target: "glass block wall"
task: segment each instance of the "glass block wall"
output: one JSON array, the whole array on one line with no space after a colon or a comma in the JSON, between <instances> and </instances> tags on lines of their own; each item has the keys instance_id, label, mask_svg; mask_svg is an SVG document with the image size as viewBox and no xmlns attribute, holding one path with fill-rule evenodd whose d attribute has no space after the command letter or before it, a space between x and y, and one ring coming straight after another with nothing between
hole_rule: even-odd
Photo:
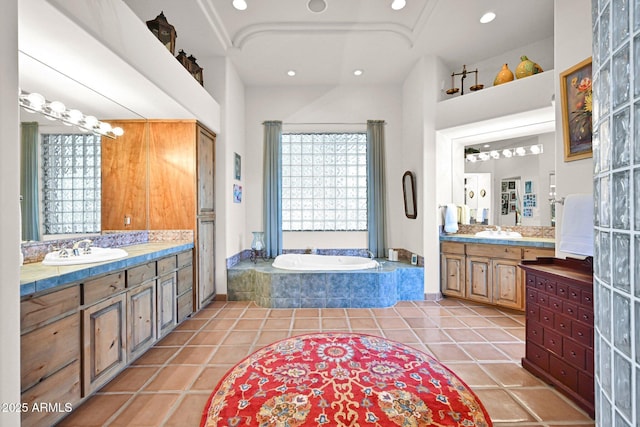
<instances>
[{"instance_id":1,"label":"glass block wall","mask_svg":"<svg viewBox=\"0 0 640 427\"><path fill-rule=\"evenodd\" d=\"M594 143L595 257L594 262L595 325L596 419L598 426L640 426L640 299L640 0L592 0L593 34L593 75L594 101L593 105Z\"/></svg>"}]
</instances>

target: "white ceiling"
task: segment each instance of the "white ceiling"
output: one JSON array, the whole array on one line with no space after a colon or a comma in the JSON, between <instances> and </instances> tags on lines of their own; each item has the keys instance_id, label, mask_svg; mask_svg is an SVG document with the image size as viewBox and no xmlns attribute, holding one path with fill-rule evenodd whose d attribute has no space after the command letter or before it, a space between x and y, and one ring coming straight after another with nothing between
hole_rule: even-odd
<instances>
[{"instance_id":1,"label":"white ceiling","mask_svg":"<svg viewBox=\"0 0 640 427\"><path fill-rule=\"evenodd\" d=\"M400 84L419 57L427 55L438 56L453 70L553 36L553 0L408 0L405 8L399 11L390 9L391 0L327 0L327 9L321 13L311 13L307 7L308 0L246 0L248 7L244 12L232 8L232 0L123 0L143 22L155 18L162 10L177 32L177 47L198 58L200 64L210 57L229 56L246 85ZM498 17L490 24L479 24L479 17L486 11L494 11ZM364 74L357 79L353 74L353 69L364 69ZM296 69L297 75L292 78L285 75L288 69Z\"/></svg>"}]
</instances>

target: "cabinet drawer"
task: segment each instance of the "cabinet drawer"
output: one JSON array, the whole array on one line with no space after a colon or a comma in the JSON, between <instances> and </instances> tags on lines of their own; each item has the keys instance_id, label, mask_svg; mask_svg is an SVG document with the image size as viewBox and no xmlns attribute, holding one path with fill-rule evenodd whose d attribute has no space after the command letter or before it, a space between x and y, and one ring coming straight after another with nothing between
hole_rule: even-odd
<instances>
[{"instance_id":1,"label":"cabinet drawer","mask_svg":"<svg viewBox=\"0 0 640 427\"><path fill-rule=\"evenodd\" d=\"M178 270L177 279L177 295L180 295L189 290L192 289L193 283L193 269L189 266Z\"/></svg>"},{"instance_id":2,"label":"cabinet drawer","mask_svg":"<svg viewBox=\"0 0 640 427\"><path fill-rule=\"evenodd\" d=\"M540 257L555 257L555 249L545 248L523 248L522 255L524 260L535 260Z\"/></svg>"},{"instance_id":3,"label":"cabinet drawer","mask_svg":"<svg viewBox=\"0 0 640 427\"><path fill-rule=\"evenodd\" d=\"M531 304L532 303L537 303L538 299L538 294L537 290L527 287L527 291L526 289L527 295L527 303Z\"/></svg>"},{"instance_id":4,"label":"cabinet drawer","mask_svg":"<svg viewBox=\"0 0 640 427\"><path fill-rule=\"evenodd\" d=\"M592 308L593 306L593 295L592 291L582 290L582 303L584 306Z\"/></svg>"},{"instance_id":5,"label":"cabinet drawer","mask_svg":"<svg viewBox=\"0 0 640 427\"><path fill-rule=\"evenodd\" d=\"M103 299L120 292L125 289L125 280L124 271L111 274L93 280L89 280L83 284L83 304L86 305L92 304Z\"/></svg>"},{"instance_id":6,"label":"cabinet drawer","mask_svg":"<svg viewBox=\"0 0 640 427\"><path fill-rule=\"evenodd\" d=\"M577 369L571 366L565 362L551 354L549 362L549 370L553 377L557 379L568 387L573 390L577 390L578 382L578 373Z\"/></svg>"},{"instance_id":7,"label":"cabinet drawer","mask_svg":"<svg viewBox=\"0 0 640 427\"><path fill-rule=\"evenodd\" d=\"M554 319L554 329L560 333L564 336L572 336L572 323L571 319L567 317L560 314L555 314Z\"/></svg>"},{"instance_id":8,"label":"cabinet drawer","mask_svg":"<svg viewBox=\"0 0 640 427\"><path fill-rule=\"evenodd\" d=\"M587 325L574 321L571 327L571 335L575 340L584 345L588 347L593 347L593 329Z\"/></svg>"},{"instance_id":9,"label":"cabinet drawer","mask_svg":"<svg viewBox=\"0 0 640 427\"><path fill-rule=\"evenodd\" d=\"M563 301L563 313L568 316L577 319L578 317L578 308L576 304L567 301Z\"/></svg>"},{"instance_id":10,"label":"cabinet drawer","mask_svg":"<svg viewBox=\"0 0 640 427\"><path fill-rule=\"evenodd\" d=\"M567 338L563 338L563 357L566 362L579 369L584 370L586 366L586 348Z\"/></svg>"},{"instance_id":11,"label":"cabinet drawer","mask_svg":"<svg viewBox=\"0 0 640 427\"><path fill-rule=\"evenodd\" d=\"M528 272L526 274L526 286L529 288L534 288L536 284L536 276Z\"/></svg>"},{"instance_id":12,"label":"cabinet drawer","mask_svg":"<svg viewBox=\"0 0 640 427\"><path fill-rule=\"evenodd\" d=\"M153 279L156 275L156 262L150 262L145 264L131 268L126 271L127 279L127 287L130 288L137 286L149 280Z\"/></svg>"},{"instance_id":13,"label":"cabinet drawer","mask_svg":"<svg viewBox=\"0 0 640 427\"><path fill-rule=\"evenodd\" d=\"M80 315L76 313L23 335L21 339L21 390L25 390L40 382L75 360L80 360Z\"/></svg>"},{"instance_id":14,"label":"cabinet drawer","mask_svg":"<svg viewBox=\"0 0 640 427\"><path fill-rule=\"evenodd\" d=\"M526 310L526 318L527 322L532 321L539 321L539 317L540 307L536 304L528 304Z\"/></svg>"},{"instance_id":15,"label":"cabinet drawer","mask_svg":"<svg viewBox=\"0 0 640 427\"><path fill-rule=\"evenodd\" d=\"M578 304L580 304L582 300L581 291L580 289L569 285L568 290L568 299Z\"/></svg>"},{"instance_id":16,"label":"cabinet drawer","mask_svg":"<svg viewBox=\"0 0 640 427\"><path fill-rule=\"evenodd\" d=\"M157 274L160 276L172 271L176 269L177 263L177 256L172 256L159 260L157 263Z\"/></svg>"},{"instance_id":17,"label":"cabinet drawer","mask_svg":"<svg viewBox=\"0 0 640 427\"><path fill-rule=\"evenodd\" d=\"M63 405L70 404L74 406L80 399L80 360L78 359L63 368L54 374L25 392L21 396L21 400L23 404L27 404L30 409L35 404L39 404L42 402L52 402L59 403ZM21 426L36 426L55 425L58 420L67 414L63 411L57 412L41 411L26 411L21 414Z\"/></svg>"},{"instance_id":18,"label":"cabinet drawer","mask_svg":"<svg viewBox=\"0 0 640 427\"><path fill-rule=\"evenodd\" d=\"M526 328L527 342L532 342L540 345L544 345L544 327L540 324L536 322L532 322L526 321Z\"/></svg>"},{"instance_id":19,"label":"cabinet drawer","mask_svg":"<svg viewBox=\"0 0 640 427\"><path fill-rule=\"evenodd\" d=\"M538 295L537 300L536 302L542 307L547 307L549 304L549 300L550 296L547 293L543 292L539 292Z\"/></svg>"},{"instance_id":20,"label":"cabinet drawer","mask_svg":"<svg viewBox=\"0 0 640 427\"><path fill-rule=\"evenodd\" d=\"M562 299L556 296L549 296L549 308L555 312L556 313L562 313Z\"/></svg>"},{"instance_id":21,"label":"cabinet drawer","mask_svg":"<svg viewBox=\"0 0 640 427\"><path fill-rule=\"evenodd\" d=\"M578 319L592 326L594 321L593 317L593 313L591 309L587 309L582 307L578 307Z\"/></svg>"},{"instance_id":22,"label":"cabinet drawer","mask_svg":"<svg viewBox=\"0 0 640 427\"><path fill-rule=\"evenodd\" d=\"M40 296L26 298L22 301L20 306L21 320L21 330L25 330L43 324L56 317L72 311L78 309L80 302L80 289L78 285Z\"/></svg>"},{"instance_id":23,"label":"cabinet drawer","mask_svg":"<svg viewBox=\"0 0 640 427\"><path fill-rule=\"evenodd\" d=\"M180 253L177 255L178 263L178 268L181 268L185 266L190 265L193 263L193 255L192 251L187 251L189 252L184 252Z\"/></svg>"},{"instance_id":24,"label":"cabinet drawer","mask_svg":"<svg viewBox=\"0 0 640 427\"><path fill-rule=\"evenodd\" d=\"M565 299L568 298L569 292L569 286L565 283L561 283L557 284L557 290L556 294L560 297Z\"/></svg>"},{"instance_id":25,"label":"cabinet drawer","mask_svg":"<svg viewBox=\"0 0 640 427\"><path fill-rule=\"evenodd\" d=\"M544 327L548 328L553 329L554 325L554 313L550 310L548 308L542 307L540 309L539 319L540 323L544 325Z\"/></svg>"},{"instance_id":26,"label":"cabinet drawer","mask_svg":"<svg viewBox=\"0 0 640 427\"><path fill-rule=\"evenodd\" d=\"M563 347L562 336L556 332L549 329L544 329L544 347L550 351L558 355L558 356L562 356L563 352L562 353Z\"/></svg>"},{"instance_id":27,"label":"cabinet drawer","mask_svg":"<svg viewBox=\"0 0 640 427\"><path fill-rule=\"evenodd\" d=\"M495 258L510 259L521 260L522 251L520 247L497 245L468 244L466 247L466 255L479 256L491 258Z\"/></svg>"},{"instance_id":28,"label":"cabinet drawer","mask_svg":"<svg viewBox=\"0 0 640 427\"><path fill-rule=\"evenodd\" d=\"M526 359L546 371L549 367L549 353L544 349L534 344L527 342L526 349Z\"/></svg>"},{"instance_id":29,"label":"cabinet drawer","mask_svg":"<svg viewBox=\"0 0 640 427\"><path fill-rule=\"evenodd\" d=\"M461 254L465 254L465 246L463 243L449 242L441 242L441 252L446 253Z\"/></svg>"},{"instance_id":30,"label":"cabinet drawer","mask_svg":"<svg viewBox=\"0 0 640 427\"><path fill-rule=\"evenodd\" d=\"M578 394L583 398L590 402L594 402L594 378L582 372L578 372Z\"/></svg>"}]
</instances>

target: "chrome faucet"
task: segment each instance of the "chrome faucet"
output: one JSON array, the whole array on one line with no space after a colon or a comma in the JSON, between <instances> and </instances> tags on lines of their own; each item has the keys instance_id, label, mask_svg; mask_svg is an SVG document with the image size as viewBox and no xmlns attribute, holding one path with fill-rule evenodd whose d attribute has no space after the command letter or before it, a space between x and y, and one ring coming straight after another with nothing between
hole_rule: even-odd
<instances>
[{"instance_id":1,"label":"chrome faucet","mask_svg":"<svg viewBox=\"0 0 640 427\"><path fill-rule=\"evenodd\" d=\"M499 232L502 230L500 226L496 226L496 230L494 231Z\"/></svg>"},{"instance_id":2,"label":"chrome faucet","mask_svg":"<svg viewBox=\"0 0 640 427\"><path fill-rule=\"evenodd\" d=\"M369 257L369 258L373 260L375 257L375 256L373 252L369 250L366 251Z\"/></svg>"},{"instance_id":3,"label":"chrome faucet","mask_svg":"<svg viewBox=\"0 0 640 427\"><path fill-rule=\"evenodd\" d=\"M73 252L75 256L79 255L79 250L82 249L82 253L85 254L90 254L91 252L91 247L92 241L89 239L86 239L75 242L73 246Z\"/></svg>"}]
</instances>

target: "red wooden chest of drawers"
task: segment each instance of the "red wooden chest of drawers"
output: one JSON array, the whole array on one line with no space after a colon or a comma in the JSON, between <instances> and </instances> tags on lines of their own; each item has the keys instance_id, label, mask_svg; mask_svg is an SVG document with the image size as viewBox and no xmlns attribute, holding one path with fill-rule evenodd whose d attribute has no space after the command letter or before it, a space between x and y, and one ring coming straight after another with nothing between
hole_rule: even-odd
<instances>
[{"instance_id":1,"label":"red wooden chest of drawers","mask_svg":"<svg viewBox=\"0 0 640 427\"><path fill-rule=\"evenodd\" d=\"M526 353L522 361L523 367L545 381L552 384L575 402L593 418L594 414L594 351L593 274L592 257L585 260L548 258L540 258L534 261L523 261L520 267L524 270L526 279Z\"/></svg>"}]
</instances>

